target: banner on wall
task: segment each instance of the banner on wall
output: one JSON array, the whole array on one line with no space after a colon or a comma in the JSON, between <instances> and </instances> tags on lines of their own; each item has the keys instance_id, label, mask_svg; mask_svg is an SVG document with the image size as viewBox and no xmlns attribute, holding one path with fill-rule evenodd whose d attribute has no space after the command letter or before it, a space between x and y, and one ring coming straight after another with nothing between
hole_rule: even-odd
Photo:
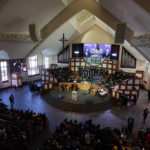
<instances>
[{"instance_id":1,"label":"banner on wall","mask_svg":"<svg viewBox=\"0 0 150 150\"><path fill-rule=\"evenodd\" d=\"M110 58L111 54L111 44L106 44L92 43L84 43L83 51L84 57L97 57L106 58Z\"/></svg>"}]
</instances>

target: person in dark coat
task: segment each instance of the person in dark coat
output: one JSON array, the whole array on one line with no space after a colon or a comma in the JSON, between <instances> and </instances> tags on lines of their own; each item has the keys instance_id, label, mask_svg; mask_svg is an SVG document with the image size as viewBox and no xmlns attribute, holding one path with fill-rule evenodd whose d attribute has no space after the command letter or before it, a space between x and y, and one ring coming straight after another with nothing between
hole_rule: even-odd
<instances>
[{"instance_id":1,"label":"person in dark coat","mask_svg":"<svg viewBox=\"0 0 150 150\"><path fill-rule=\"evenodd\" d=\"M14 96L11 94L9 98L10 103L11 107L12 108L13 108L14 102Z\"/></svg>"},{"instance_id":2,"label":"person in dark coat","mask_svg":"<svg viewBox=\"0 0 150 150\"><path fill-rule=\"evenodd\" d=\"M89 89L88 88L88 93L92 93L90 92L95 88L91 85Z\"/></svg>"},{"instance_id":3,"label":"person in dark coat","mask_svg":"<svg viewBox=\"0 0 150 150\"><path fill-rule=\"evenodd\" d=\"M138 97L135 93L133 100L133 104L136 105L136 104Z\"/></svg>"},{"instance_id":4,"label":"person in dark coat","mask_svg":"<svg viewBox=\"0 0 150 150\"><path fill-rule=\"evenodd\" d=\"M127 121L128 126L128 130L129 134L132 134L132 132L134 125L134 118L133 117L129 117Z\"/></svg>"},{"instance_id":5,"label":"person in dark coat","mask_svg":"<svg viewBox=\"0 0 150 150\"><path fill-rule=\"evenodd\" d=\"M145 121L149 113L149 111L146 107L143 111L143 124L145 124Z\"/></svg>"},{"instance_id":6,"label":"person in dark coat","mask_svg":"<svg viewBox=\"0 0 150 150\"><path fill-rule=\"evenodd\" d=\"M148 102L150 102L150 90L148 90Z\"/></svg>"}]
</instances>

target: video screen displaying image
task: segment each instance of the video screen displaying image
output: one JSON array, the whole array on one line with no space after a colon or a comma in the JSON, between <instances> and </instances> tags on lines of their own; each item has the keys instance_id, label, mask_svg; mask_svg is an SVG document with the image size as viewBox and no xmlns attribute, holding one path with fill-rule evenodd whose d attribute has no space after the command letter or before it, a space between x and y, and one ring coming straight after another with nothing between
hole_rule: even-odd
<instances>
[{"instance_id":1,"label":"video screen displaying image","mask_svg":"<svg viewBox=\"0 0 150 150\"><path fill-rule=\"evenodd\" d=\"M72 46L72 58L84 57L83 56L83 43L73 43Z\"/></svg>"},{"instance_id":2,"label":"video screen displaying image","mask_svg":"<svg viewBox=\"0 0 150 150\"><path fill-rule=\"evenodd\" d=\"M27 70L26 64L26 60L24 59L13 59L11 60L10 61L10 66L11 72L22 72Z\"/></svg>"},{"instance_id":3,"label":"video screen displaying image","mask_svg":"<svg viewBox=\"0 0 150 150\"><path fill-rule=\"evenodd\" d=\"M84 52L84 57L97 57L106 58L110 58L111 54L111 44L106 44L92 43L84 43L83 54Z\"/></svg>"}]
</instances>

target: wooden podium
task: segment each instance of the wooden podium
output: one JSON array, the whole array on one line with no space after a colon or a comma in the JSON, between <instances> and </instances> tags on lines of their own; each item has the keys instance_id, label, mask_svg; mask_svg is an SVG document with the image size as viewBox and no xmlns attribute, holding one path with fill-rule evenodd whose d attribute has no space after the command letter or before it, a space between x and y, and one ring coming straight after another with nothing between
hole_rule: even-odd
<instances>
[{"instance_id":1,"label":"wooden podium","mask_svg":"<svg viewBox=\"0 0 150 150\"><path fill-rule=\"evenodd\" d=\"M77 101L77 95L78 97L77 91L72 91L72 99L73 101Z\"/></svg>"},{"instance_id":2,"label":"wooden podium","mask_svg":"<svg viewBox=\"0 0 150 150\"><path fill-rule=\"evenodd\" d=\"M98 90L93 89L91 92L92 95L96 95L96 91Z\"/></svg>"}]
</instances>

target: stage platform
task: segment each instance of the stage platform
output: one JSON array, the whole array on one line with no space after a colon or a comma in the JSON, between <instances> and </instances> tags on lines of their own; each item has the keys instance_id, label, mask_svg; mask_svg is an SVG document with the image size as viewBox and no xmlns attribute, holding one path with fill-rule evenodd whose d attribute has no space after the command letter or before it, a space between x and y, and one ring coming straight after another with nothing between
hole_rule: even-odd
<instances>
[{"instance_id":1,"label":"stage platform","mask_svg":"<svg viewBox=\"0 0 150 150\"><path fill-rule=\"evenodd\" d=\"M67 91L62 92L58 89L54 90L51 90L50 93L52 96L53 97L59 99L58 96L59 95L60 95L64 98L60 99L68 103L79 104L85 104L87 100L88 101L91 101L93 103L102 103L110 100L110 96L109 95L101 96L96 96L89 93L87 92L89 91L83 90L79 90L77 91L78 95L77 101L72 100L72 91L66 92Z\"/></svg>"},{"instance_id":2,"label":"stage platform","mask_svg":"<svg viewBox=\"0 0 150 150\"><path fill-rule=\"evenodd\" d=\"M51 90L47 93L42 96L45 101L52 106L56 107L57 108L62 109L66 111L77 112L82 112L86 113L90 112L103 111L107 110L113 107L113 101L111 100L111 96L108 94L104 96L99 96L93 95L89 93L85 90L78 90L78 97L77 101L73 101L72 98L72 91L66 92L68 91L62 92L60 91L58 87L57 89L53 90Z\"/></svg>"}]
</instances>

